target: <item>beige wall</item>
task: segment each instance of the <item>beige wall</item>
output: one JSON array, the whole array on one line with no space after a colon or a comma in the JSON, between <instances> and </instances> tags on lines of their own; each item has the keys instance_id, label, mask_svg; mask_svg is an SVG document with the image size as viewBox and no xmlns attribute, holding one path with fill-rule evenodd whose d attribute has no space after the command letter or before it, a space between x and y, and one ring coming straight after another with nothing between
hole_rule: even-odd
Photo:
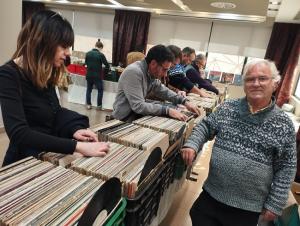
<instances>
[{"instance_id":1,"label":"beige wall","mask_svg":"<svg viewBox=\"0 0 300 226\"><path fill-rule=\"evenodd\" d=\"M11 58L12 55L15 50L16 46L17 37L19 32L21 28L22 12L22 1L20 0L1 0L0 15L0 29L1 33L0 52L0 65L1 65Z\"/></svg>"},{"instance_id":2,"label":"beige wall","mask_svg":"<svg viewBox=\"0 0 300 226\"><path fill-rule=\"evenodd\" d=\"M0 15L0 29L1 33L0 52L0 65L4 64L4 63L10 59L16 47L16 45L17 37L21 27L22 7L22 1L20 0L1 0ZM3 125L2 115L0 111L0 132Z\"/></svg>"}]
</instances>

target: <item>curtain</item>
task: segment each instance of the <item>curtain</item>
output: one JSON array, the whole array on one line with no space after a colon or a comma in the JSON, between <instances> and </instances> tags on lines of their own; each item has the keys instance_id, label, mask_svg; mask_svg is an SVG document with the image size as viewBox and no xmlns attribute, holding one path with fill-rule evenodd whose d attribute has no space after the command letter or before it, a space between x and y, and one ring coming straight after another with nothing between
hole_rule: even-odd
<instances>
[{"instance_id":1,"label":"curtain","mask_svg":"<svg viewBox=\"0 0 300 226\"><path fill-rule=\"evenodd\" d=\"M45 5L44 3L34 2L29 2L23 1L22 4L22 25L24 25L26 21L30 18L32 14L36 12L41 10L45 10Z\"/></svg>"},{"instance_id":2,"label":"curtain","mask_svg":"<svg viewBox=\"0 0 300 226\"><path fill-rule=\"evenodd\" d=\"M276 91L277 105L281 107L284 103L288 102L291 94L291 91L294 71L298 61L300 48L300 24L280 23L274 23L273 29L267 49L265 59L269 59L274 61L279 71L282 78L279 86Z\"/></svg>"},{"instance_id":3,"label":"curtain","mask_svg":"<svg viewBox=\"0 0 300 226\"><path fill-rule=\"evenodd\" d=\"M118 65L122 66L126 65L126 57L129 52L134 50L138 46L142 46L146 49L151 14L147 12L128 11L122 10L115 10L115 14L113 28L113 55L112 64L116 66Z\"/></svg>"}]
</instances>

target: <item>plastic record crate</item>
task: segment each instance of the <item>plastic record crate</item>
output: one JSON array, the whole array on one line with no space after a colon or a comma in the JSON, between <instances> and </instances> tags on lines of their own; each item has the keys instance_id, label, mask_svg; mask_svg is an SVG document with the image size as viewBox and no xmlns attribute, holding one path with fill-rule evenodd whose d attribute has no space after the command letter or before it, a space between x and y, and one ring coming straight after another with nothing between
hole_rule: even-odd
<instances>
[{"instance_id":1,"label":"plastic record crate","mask_svg":"<svg viewBox=\"0 0 300 226\"><path fill-rule=\"evenodd\" d=\"M169 185L173 183L175 178L176 162L177 156L180 155L179 150L178 146L169 156L168 155L164 162L165 168L161 175L162 179L162 191L161 195L163 195L164 191L169 187Z\"/></svg>"},{"instance_id":2,"label":"plastic record crate","mask_svg":"<svg viewBox=\"0 0 300 226\"><path fill-rule=\"evenodd\" d=\"M180 179L181 179L184 174L185 170L186 172L187 166L184 162L180 153L178 153L177 157L176 155L175 164L175 179L179 180Z\"/></svg>"},{"instance_id":3,"label":"plastic record crate","mask_svg":"<svg viewBox=\"0 0 300 226\"><path fill-rule=\"evenodd\" d=\"M124 221L126 214L126 203L127 203L125 198L123 198L121 202L109 219L108 219L104 225L105 226L125 226Z\"/></svg>"},{"instance_id":4,"label":"plastic record crate","mask_svg":"<svg viewBox=\"0 0 300 226\"><path fill-rule=\"evenodd\" d=\"M157 214L158 209L162 192L162 174L165 169L165 164L160 164L152 178L148 181L147 185L142 189L135 198L131 199L127 198L126 214L125 219L125 226L143 226L151 224L152 220Z\"/></svg>"}]
</instances>

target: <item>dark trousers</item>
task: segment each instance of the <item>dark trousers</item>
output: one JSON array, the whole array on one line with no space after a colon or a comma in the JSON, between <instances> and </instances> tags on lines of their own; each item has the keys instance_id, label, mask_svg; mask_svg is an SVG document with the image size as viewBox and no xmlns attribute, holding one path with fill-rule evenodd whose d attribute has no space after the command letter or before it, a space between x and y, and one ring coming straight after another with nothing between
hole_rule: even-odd
<instances>
[{"instance_id":1,"label":"dark trousers","mask_svg":"<svg viewBox=\"0 0 300 226\"><path fill-rule=\"evenodd\" d=\"M102 106L103 90L103 81L100 79L89 80L91 79L87 80L87 84L86 97L86 103L87 105L91 105L91 94L94 84L98 91L97 102L97 106Z\"/></svg>"},{"instance_id":2,"label":"dark trousers","mask_svg":"<svg viewBox=\"0 0 300 226\"><path fill-rule=\"evenodd\" d=\"M257 226L258 220L260 213L248 211L232 207L219 202L213 198L204 190L203 191L194 203L190 211L190 215L192 220L192 225L195 226Z\"/></svg>"}]
</instances>

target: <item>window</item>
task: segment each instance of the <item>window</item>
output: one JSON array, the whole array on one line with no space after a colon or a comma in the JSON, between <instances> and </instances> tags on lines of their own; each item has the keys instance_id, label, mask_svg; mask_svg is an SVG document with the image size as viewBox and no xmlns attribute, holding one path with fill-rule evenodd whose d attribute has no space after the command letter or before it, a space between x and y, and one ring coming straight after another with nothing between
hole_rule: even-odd
<instances>
[{"instance_id":1,"label":"window","mask_svg":"<svg viewBox=\"0 0 300 226\"><path fill-rule=\"evenodd\" d=\"M299 100L300 98L300 80L299 82L300 78L300 73L298 73L298 76L296 88L294 94Z\"/></svg>"},{"instance_id":2,"label":"window","mask_svg":"<svg viewBox=\"0 0 300 226\"><path fill-rule=\"evenodd\" d=\"M298 64L295 69L295 73L294 71L296 77L294 81L294 84L296 84L296 87L294 91L294 96L296 96L299 100L300 98L300 80L299 82L300 78L300 55L299 57Z\"/></svg>"},{"instance_id":3,"label":"window","mask_svg":"<svg viewBox=\"0 0 300 226\"><path fill-rule=\"evenodd\" d=\"M217 71L236 74L241 74L242 71L245 58L244 56L231 55L227 54L215 53L210 52L208 55L206 67L207 70Z\"/></svg>"}]
</instances>

